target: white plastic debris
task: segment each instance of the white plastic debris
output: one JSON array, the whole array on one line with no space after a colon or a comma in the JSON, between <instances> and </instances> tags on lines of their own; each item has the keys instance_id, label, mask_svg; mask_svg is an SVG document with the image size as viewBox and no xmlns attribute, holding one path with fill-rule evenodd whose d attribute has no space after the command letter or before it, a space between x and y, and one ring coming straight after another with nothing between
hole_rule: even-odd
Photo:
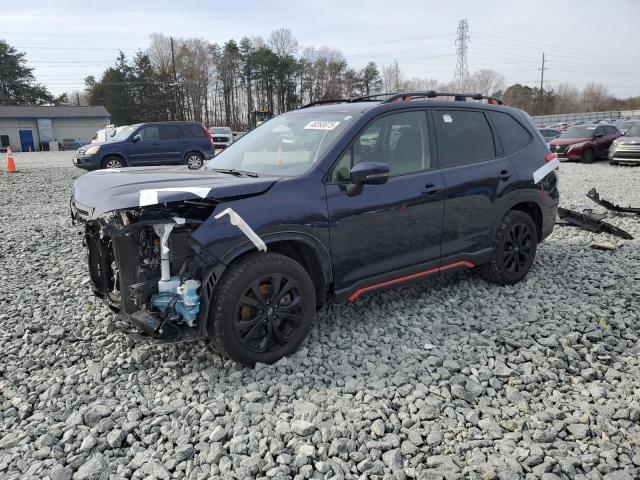
<instances>
[{"instance_id":1,"label":"white plastic debris","mask_svg":"<svg viewBox=\"0 0 640 480\"><path fill-rule=\"evenodd\" d=\"M534 183L538 183L550 173L554 170L559 167L560 163L559 159L555 158L554 160L548 162L537 170L533 172Z\"/></svg>"},{"instance_id":2,"label":"white plastic debris","mask_svg":"<svg viewBox=\"0 0 640 480\"><path fill-rule=\"evenodd\" d=\"M225 215L229 215L229 219L231 224L238 227L252 242L256 246L258 250L267 252L266 244L264 242L251 228L244 220L244 219L231 208L227 208L214 217L215 219L219 219Z\"/></svg>"},{"instance_id":3,"label":"white plastic debris","mask_svg":"<svg viewBox=\"0 0 640 480\"><path fill-rule=\"evenodd\" d=\"M211 190L211 188L201 187L167 187L169 188L151 189L146 189L140 190L140 198L139 203L141 207L144 206L153 205L158 203L158 192L184 192L191 193L201 198L205 199Z\"/></svg>"}]
</instances>

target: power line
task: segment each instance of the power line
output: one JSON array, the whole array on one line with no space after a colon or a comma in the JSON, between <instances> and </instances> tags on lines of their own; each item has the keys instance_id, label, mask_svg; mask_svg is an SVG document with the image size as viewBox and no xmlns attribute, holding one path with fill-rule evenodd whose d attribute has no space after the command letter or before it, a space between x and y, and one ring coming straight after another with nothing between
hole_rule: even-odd
<instances>
[{"instance_id":1,"label":"power line","mask_svg":"<svg viewBox=\"0 0 640 480\"><path fill-rule=\"evenodd\" d=\"M465 85L465 81L468 77L467 50L467 42L469 39L468 34L468 23L466 19L464 19L459 22L457 32L457 38L455 42L456 47L457 59L456 67L454 76L454 80L457 84L459 92L462 92Z\"/></svg>"}]
</instances>

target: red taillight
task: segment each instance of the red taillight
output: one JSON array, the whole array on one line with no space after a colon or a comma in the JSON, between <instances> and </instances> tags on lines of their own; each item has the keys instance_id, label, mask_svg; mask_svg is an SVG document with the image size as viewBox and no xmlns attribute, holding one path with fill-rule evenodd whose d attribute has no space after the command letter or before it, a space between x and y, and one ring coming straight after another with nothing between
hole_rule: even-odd
<instances>
[{"instance_id":1,"label":"red taillight","mask_svg":"<svg viewBox=\"0 0 640 480\"><path fill-rule=\"evenodd\" d=\"M555 160L557 158L557 154L553 153L550 153L545 156L545 161L548 162Z\"/></svg>"},{"instance_id":2,"label":"red taillight","mask_svg":"<svg viewBox=\"0 0 640 480\"><path fill-rule=\"evenodd\" d=\"M208 137L210 141L210 142L213 146L213 138L211 133L203 124L202 127L204 131Z\"/></svg>"}]
</instances>

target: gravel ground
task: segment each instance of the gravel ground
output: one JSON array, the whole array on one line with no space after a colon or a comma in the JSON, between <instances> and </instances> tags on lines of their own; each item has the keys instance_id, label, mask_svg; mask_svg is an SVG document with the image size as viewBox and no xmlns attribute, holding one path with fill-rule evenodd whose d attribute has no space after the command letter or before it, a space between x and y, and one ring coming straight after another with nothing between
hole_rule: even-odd
<instances>
[{"instance_id":1,"label":"gravel ground","mask_svg":"<svg viewBox=\"0 0 640 480\"><path fill-rule=\"evenodd\" d=\"M81 236L69 221L68 204L72 180L82 173L72 167L69 153L15 155L19 174L0 174L0 199L3 217L0 228L0 478L102 479L135 478L419 478L631 479L640 477L640 388L638 303L640 242L560 226L539 250L537 262L524 283L506 288L488 284L472 273L423 282L410 288L371 295L353 304L331 305L322 309L307 341L297 353L271 366L241 367L210 353L202 344L164 347L132 343L109 310L90 295ZM640 205L640 169L605 165L561 164L562 205L569 208L596 207L583 194L595 185L603 197L621 204ZM608 215L608 220L640 239L640 217ZM610 253L589 248L593 241L611 240L618 248Z\"/></svg>"}]
</instances>

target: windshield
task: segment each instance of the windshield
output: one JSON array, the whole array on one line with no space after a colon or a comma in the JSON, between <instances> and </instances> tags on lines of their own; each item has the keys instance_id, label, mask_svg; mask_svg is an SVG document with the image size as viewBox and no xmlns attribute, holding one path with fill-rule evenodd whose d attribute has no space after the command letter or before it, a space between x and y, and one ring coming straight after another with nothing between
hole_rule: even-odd
<instances>
[{"instance_id":1,"label":"windshield","mask_svg":"<svg viewBox=\"0 0 640 480\"><path fill-rule=\"evenodd\" d=\"M567 129L559 138L591 138L593 135L596 128L595 126L574 126Z\"/></svg>"},{"instance_id":2,"label":"windshield","mask_svg":"<svg viewBox=\"0 0 640 480\"><path fill-rule=\"evenodd\" d=\"M638 123L639 122L627 121L625 122L617 122L616 125L620 131L624 132Z\"/></svg>"},{"instance_id":3,"label":"windshield","mask_svg":"<svg viewBox=\"0 0 640 480\"><path fill-rule=\"evenodd\" d=\"M135 129L137 127L133 126L128 126L126 127L125 127L120 131L116 133L111 137L111 141L122 141L126 139Z\"/></svg>"},{"instance_id":4,"label":"windshield","mask_svg":"<svg viewBox=\"0 0 640 480\"><path fill-rule=\"evenodd\" d=\"M231 128L225 127L212 127L209 131L213 134L224 134L229 135L232 133Z\"/></svg>"},{"instance_id":5,"label":"windshield","mask_svg":"<svg viewBox=\"0 0 640 480\"><path fill-rule=\"evenodd\" d=\"M628 137L640 137L640 125L636 124L630 128L626 131L625 135Z\"/></svg>"},{"instance_id":6,"label":"windshield","mask_svg":"<svg viewBox=\"0 0 640 480\"><path fill-rule=\"evenodd\" d=\"M361 114L353 114L330 112L296 111L277 116L245 135L207 163L207 169L231 169L252 172L262 175L285 176L297 176L310 170L346 128L353 123Z\"/></svg>"}]
</instances>

